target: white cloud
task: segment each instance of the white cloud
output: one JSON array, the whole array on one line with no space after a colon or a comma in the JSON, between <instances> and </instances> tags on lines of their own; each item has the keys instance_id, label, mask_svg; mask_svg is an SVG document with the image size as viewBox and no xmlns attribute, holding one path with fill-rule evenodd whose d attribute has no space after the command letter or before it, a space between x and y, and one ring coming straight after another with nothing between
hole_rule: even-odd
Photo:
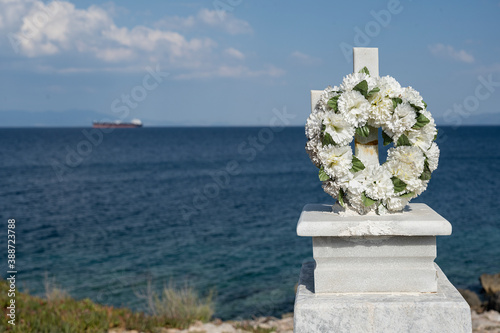
<instances>
[{"instance_id":1,"label":"white cloud","mask_svg":"<svg viewBox=\"0 0 500 333\"><path fill-rule=\"evenodd\" d=\"M102 66L90 67L82 67L84 66L76 67L68 67L58 68L51 66L36 66L36 69L38 72L50 74L56 73L61 74L77 74L86 73L105 72L114 73L112 72L129 73L144 72L144 66L139 65L127 65L118 67L114 66L110 66L106 67Z\"/></svg>"},{"instance_id":2,"label":"white cloud","mask_svg":"<svg viewBox=\"0 0 500 333\"><path fill-rule=\"evenodd\" d=\"M201 66L206 56L208 56L217 45L216 42L209 38L204 38L200 39L196 38L189 40L182 35L176 32L156 30L142 26L137 26L132 29L124 28L117 28L114 24L111 28L102 32L103 37L106 38L108 43L113 42L117 45L114 50L96 50L100 58L107 60L106 55L113 51L116 51L116 47L122 48L126 48L133 51L129 57L134 57L140 54L150 55L151 59L156 58L166 58L171 65L187 68L195 68Z\"/></svg>"},{"instance_id":3,"label":"white cloud","mask_svg":"<svg viewBox=\"0 0 500 333\"><path fill-rule=\"evenodd\" d=\"M209 27L218 29L232 35L245 34L251 34L253 31L249 23L236 17L227 11L221 11L205 9L201 9L195 16L181 17L176 16L172 17L166 17L157 23L157 26L163 28L179 30L184 30Z\"/></svg>"},{"instance_id":4,"label":"white cloud","mask_svg":"<svg viewBox=\"0 0 500 333\"><path fill-rule=\"evenodd\" d=\"M0 15L0 30L4 30L6 31L14 29L20 26L23 17L33 5L37 1L33 0L33 1L0 0L0 6L1 10Z\"/></svg>"},{"instance_id":5,"label":"white cloud","mask_svg":"<svg viewBox=\"0 0 500 333\"><path fill-rule=\"evenodd\" d=\"M141 57L150 61L154 59L167 59L171 65L183 67L198 67L205 56L211 52L217 44L209 38L194 38L189 40L177 32L149 28L144 26L136 26L131 29L116 26L113 19L108 12L97 6L90 6L87 10L77 9L73 4L63 1L54 1L49 4L45 4L39 1L32 1L32 6L25 14L18 32L15 41L21 53L29 57L36 57L66 53L77 53L90 55L96 59L111 63L116 63L135 60Z\"/></svg>"},{"instance_id":6,"label":"white cloud","mask_svg":"<svg viewBox=\"0 0 500 333\"><path fill-rule=\"evenodd\" d=\"M224 78L244 78L265 77L263 76L272 77L279 77L285 74L284 70L273 66L269 66L265 69L259 70L253 70L245 66L221 66L213 70L192 72L188 74L180 74L174 77L177 79L182 79L205 78L221 77Z\"/></svg>"},{"instance_id":7,"label":"white cloud","mask_svg":"<svg viewBox=\"0 0 500 333\"><path fill-rule=\"evenodd\" d=\"M462 62L469 63L473 63L475 60L473 56L464 50L456 50L450 45L446 45L440 43L436 44L430 45L428 47L431 53L435 56L447 59L451 59Z\"/></svg>"},{"instance_id":8,"label":"white cloud","mask_svg":"<svg viewBox=\"0 0 500 333\"><path fill-rule=\"evenodd\" d=\"M245 55L241 52L238 50L234 48L228 48L224 50L224 52L225 54L231 57L239 60L243 60L245 57Z\"/></svg>"},{"instance_id":9,"label":"white cloud","mask_svg":"<svg viewBox=\"0 0 500 333\"><path fill-rule=\"evenodd\" d=\"M251 33L252 29L246 21L235 18L232 14L205 9L200 10L196 15L183 18L177 17L164 19L152 27L141 25L126 27L116 25L114 17L118 12L112 7L105 7L93 5L85 9L80 9L68 1L58 1L44 2L40 0L0 0L0 34L9 35L11 43L21 56L16 61L28 58L37 60L24 62L29 69L46 73L89 73L98 71L119 72L143 71L145 66L153 64L160 64L162 68L171 72L173 77L185 79L194 78L224 77L228 78L275 77L283 75L284 71L276 67L252 68L243 65L237 66L230 66L223 61L232 59L243 62L246 56L239 50L228 45L221 47L211 38L202 36L207 27L217 29L232 35ZM197 37L189 38L178 30L182 28L198 28L204 27ZM0 53L5 53L7 49L5 39L0 41Z\"/></svg>"},{"instance_id":10,"label":"white cloud","mask_svg":"<svg viewBox=\"0 0 500 333\"><path fill-rule=\"evenodd\" d=\"M466 44L473 45L478 45L482 44L482 41L478 39L467 39L464 41Z\"/></svg>"},{"instance_id":11,"label":"white cloud","mask_svg":"<svg viewBox=\"0 0 500 333\"><path fill-rule=\"evenodd\" d=\"M495 73L500 73L500 63L492 63L492 64L484 66L480 66L468 72L475 74L473 75L487 75Z\"/></svg>"},{"instance_id":12,"label":"white cloud","mask_svg":"<svg viewBox=\"0 0 500 333\"><path fill-rule=\"evenodd\" d=\"M222 29L228 33L233 35L240 34L251 33L252 30L248 22L235 18L232 14L225 11L218 11L214 10L202 9L198 14L199 19L204 23L209 26L214 27L218 27Z\"/></svg>"},{"instance_id":13,"label":"white cloud","mask_svg":"<svg viewBox=\"0 0 500 333\"><path fill-rule=\"evenodd\" d=\"M19 39L20 44L18 45L23 54L32 57L55 54L66 51L71 51L76 50L80 52L86 52L101 47L103 42L102 38L93 38L101 32L113 25L113 20L104 10L96 6L92 6L85 10L77 10L74 5L68 2L58 1L54 1L49 4L45 4L40 1L33 1L33 5L24 16L22 20L22 24L16 35Z\"/></svg>"},{"instance_id":14,"label":"white cloud","mask_svg":"<svg viewBox=\"0 0 500 333\"><path fill-rule=\"evenodd\" d=\"M290 58L296 62L301 64L304 65L317 65L321 63L321 59L308 55L298 51L295 51L290 54Z\"/></svg>"}]
</instances>

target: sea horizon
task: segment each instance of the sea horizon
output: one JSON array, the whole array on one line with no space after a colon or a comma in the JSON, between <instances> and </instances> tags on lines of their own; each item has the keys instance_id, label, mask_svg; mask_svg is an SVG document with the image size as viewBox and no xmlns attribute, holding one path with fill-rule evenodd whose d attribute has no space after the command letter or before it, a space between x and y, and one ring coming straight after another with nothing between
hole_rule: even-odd
<instances>
[{"instance_id":1,"label":"sea horizon","mask_svg":"<svg viewBox=\"0 0 500 333\"><path fill-rule=\"evenodd\" d=\"M272 127L268 125L157 125L159 126L143 124L143 126L135 129L146 128L191 128L195 129L200 128L215 128L213 129L222 128L255 128ZM66 125L60 126L45 125L41 126L0 126L0 129L61 129L59 128L81 129L92 128L92 124L87 126L83 125L67 126ZM457 129L463 127L500 127L500 123L498 124L468 124L456 126L454 125L441 125L437 122L436 127L441 127L452 128ZM287 125L282 128L303 128L305 125ZM120 128L127 130L134 129L132 128ZM116 129L121 129L119 128L113 128Z\"/></svg>"}]
</instances>

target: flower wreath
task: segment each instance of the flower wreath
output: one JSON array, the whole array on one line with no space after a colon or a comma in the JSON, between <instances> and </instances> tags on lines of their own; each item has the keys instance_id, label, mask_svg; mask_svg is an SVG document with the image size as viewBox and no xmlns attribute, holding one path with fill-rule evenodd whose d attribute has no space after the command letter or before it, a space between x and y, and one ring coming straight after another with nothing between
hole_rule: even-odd
<instances>
[{"instance_id":1,"label":"flower wreath","mask_svg":"<svg viewBox=\"0 0 500 333\"><path fill-rule=\"evenodd\" d=\"M419 92L410 87L403 88L393 77L371 77L366 67L358 73L354 73L345 77L340 87L327 87L322 93L320 98L306 123L306 135L308 139L306 149L312 161L319 169L319 178L326 193L337 199L342 206L353 209L362 215L375 210L378 214L401 211L411 199L417 197L425 190L433 172L438 167L439 149L436 143L437 132L434 120ZM387 161L381 165L373 165L363 161L353 155L351 145L355 134L365 137L381 126L384 146L393 143L393 147L389 148Z\"/></svg>"}]
</instances>

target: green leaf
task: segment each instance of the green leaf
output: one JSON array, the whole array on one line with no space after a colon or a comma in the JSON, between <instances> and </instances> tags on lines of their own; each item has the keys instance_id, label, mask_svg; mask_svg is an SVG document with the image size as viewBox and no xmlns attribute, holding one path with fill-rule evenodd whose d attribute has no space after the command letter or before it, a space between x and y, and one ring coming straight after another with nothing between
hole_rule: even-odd
<instances>
[{"instance_id":1,"label":"green leaf","mask_svg":"<svg viewBox=\"0 0 500 333\"><path fill-rule=\"evenodd\" d=\"M392 138L382 130L383 144L384 146L388 145L393 142Z\"/></svg>"},{"instance_id":2,"label":"green leaf","mask_svg":"<svg viewBox=\"0 0 500 333\"><path fill-rule=\"evenodd\" d=\"M430 180L431 178L431 172L429 166L428 161L429 160L425 159L424 164L424 169L420 177L418 177L422 180Z\"/></svg>"},{"instance_id":3,"label":"green leaf","mask_svg":"<svg viewBox=\"0 0 500 333\"><path fill-rule=\"evenodd\" d=\"M380 88L378 87L373 88L371 91L368 92L367 97L370 97L376 93L380 91Z\"/></svg>"},{"instance_id":4,"label":"green leaf","mask_svg":"<svg viewBox=\"0 0 500 333\"><path fill-rule=\"evenodd\" d=\"M368 85L366 80L364 80L360 82L352 89L359 92L366 98L367 97Z\"/></svg>"},{"instance_id":5,"label":"green leaf","mask_svg":"<svg viewBox=\"0 0 500 333\"><path fill-rule=\"evenodd\" d=\"M434 137L433 141L436 141L438 136L438 129L436 129L436 133Z\"/></svg>"},{"instance_id":6,"label":"green leaf","mask_svg":"<svg viewBox=\"0 0 500 333\"><path fill-rule=\"evenodd\" d=\"M325 172L323 167L321 167L320 171L319 169L319 174L318 174L320 181L326 181L330 179L330 177L325 173L327 172Z\"/></svg>"},{"instance_id":7,"label":"green leaf","mask_svg":"<svg viewBox=\"0 0 500 333\"><path fill-rule=\"evenodd\" d=\"M339 204L343 207L345 207L344 198L345 195L343 190L341 187L339 191L338 198Z\"/></svg>"},{"instance_id":8,"label":"green leaf","mask_svg":"<svg viewBox=\"0 0 500 333\"><path fill-rule=\"evenodd\" d=\"M323 136L323 132L324 133L326 129L326 125L323 123L322 122L321 133Z\"/></svg>"},{"instance_id":9,"label":"green leaf","mask_svg":"<svg viewBox=\"0 0 500 333\"><path fill-rule=\"evenodd\" d=\"M431 121L426 117L422 114L420 112L417 118L415 119L417 120L416 124L411 128L415 129L419 129L423 127Z\"/></svg>"},{"instance_id":10,"label":"green leaf","mask_svg":"<svg viewBox=\"0 0 500 333\"><path fill-rule=\"evenodd\" d=\"M363 204L367 207L369 207L370 206L376 202L376 200L374 200L366 196L365 192L362 193L362 198Z\"/></svg>"},{"instance_id":11,"label":"green leaf","mask_svg":"<svg viewBox=\"0 0 500 333\"><path fill-rule=\"evenodd\" d=\"M393 183L394 187L394 192L397 193L401 192L405 190L407 186L407 184L398 178L396 177L392 177L391 179Z\"/></svg>"},{"instance_id":12,"label":"green leaf","mask_svg":"<svg viewBox=\"0 0 500 333\"><path fill-rule=\"evenodd\" d=\"M422 107L418 106L415 105L410 103L410 107L411 105L418 113L418 111L422 111L423 109Z\"/></svg>"},{"instance_id":13,"label":"green leaf","mask_svg":"<svg viewBox=\"0 0 500 333\"><path fill-rule=\"evenodd\" d=\"M332 97L327 103L330 108L332 108L336 113L338 110L338 105L337 103L340 96L341 95L337 95L337 96Z\"/></svg>"},{"instance_id":14,"label":"green leaf","mask_svg":"<svg viewBox=\"0 0 500 333\"><path fill-rule=\"evenodd\" d=\"M393 103L393 108L394 108L398 107L396 106L402 103L402 99L397 97L395 98L391 98Z\"/></svg>"},{"instance_id":15,"label":"green leaf","mask_svg":"<svg viewBox=\"0 0 500 333\"><path fill-rule=\"evenodd\" d=\"M356 134L363 137L368 137L370 133L370 129L366 124L365 126L356 128Z\"/></svg>"},{"instance_id":16,"label":"green leaf","mask_svg":"<svg viewBox=\"0 0 500 333\"><path fill-rule=\"evenodd\" d=\"M427 103L424 103L426 102L422 100L422 104L423 103L425 108L427 108Z\"/></svg>"},{"instance_id":17,"label":"green leaf","mask_svg":"<svg viewBox=\"0 0 500 333\"><path fill-rule=\"evenodd\" d=\"M361 160L360 160L355 156L353 154L352 161L353 167L351 169L352 172L357 172L362 170L366 168L365 167Z\"/></svg>"},{"instance_id":18,"label":"green leaf","mask_svg":"<svg viewBox=\"0 0 500 333\"><path fill-rule=\"evenodd\" d=\"M418 177L422 180L430 180L431 178L431 172L429 171L424 170L420 177Z\"/></svg>"},{"instance_id":19,"label":"green leaf","mask_svg":"<svg viewBox=\"0 0 500 333\"><path fill-rule=\"evenodd\" d=\"M399 138L397 142L397 146L411 146L411 144L408 138L405 134L402 134Z\"/></svg>"},{"instance_id":20,"label":"green leaf","mask_svg":"<svg viewBox=\"0 0 500 333\"><path fill-rule=\"evenodd\" d=\"M414 192L409 192L407 193L406 193L402 195L399 196L402 198L407 198L412 197L414 196Z\"/></svg>"},{"instance_id":21,"label":"green leaf","mask_svg":"<svg viewBox=\"0 0 500 333\"><path fill-rule=\"evenodd\" d=\"M330 134L325 132L323 136L322 143L323 146L330 145L335 145L335 143L333 139Z\"/></svg>"},{"instance_id":22,"label":"green leaf","mask_svg":"<svg viewBox=\"0 0 500 333\"><path fill-rule=\"evenodd\" d=\"M359 72L360 73L364 73L368 75L370 75L369 71L366 66L362 68Z\"/></svg>"}]
</instances>

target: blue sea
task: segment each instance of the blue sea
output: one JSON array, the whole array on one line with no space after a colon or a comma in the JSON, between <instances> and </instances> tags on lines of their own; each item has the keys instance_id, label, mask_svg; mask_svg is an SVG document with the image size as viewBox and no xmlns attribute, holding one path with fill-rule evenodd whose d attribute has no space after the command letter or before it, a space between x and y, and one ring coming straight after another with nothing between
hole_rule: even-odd
<instances>
[{"instance_id":1,"label":"blue sea","mask_svg":"<svg viewBox=\"0 0 500 333\"><path fill-rule=\"evenodd\" d=\"M76 298L88 298L101 303L146 310L146 301L140 297L150 280L156 291L171 283L182 286L187 283L204 295L212 289L216 291L216 316L225 319L282 314L293 310L294 289L302 262L312 258L311 239L297 237L295 229L302 207L308 203L332 203L333 199L323 192L315 169L304 150L305 140L303 128L288 128L276 133L255 128L157 128L123 129L98 135L89 128L43 128L37 129L0 129L0 235L6 245L7 218L16 218L17 283L21 290L43 296L45 274ZM453 235L438 238L438 263L455 286L479 291L479 274L500 272L500 150L498 144L500 127L441 127L438 141L441 151L440 167L433 174L427 191L414 201L426 203L453 224ZM7 255L5 246L0 267L2 276L6 276Z\"/></svg>"}]
</instances>

